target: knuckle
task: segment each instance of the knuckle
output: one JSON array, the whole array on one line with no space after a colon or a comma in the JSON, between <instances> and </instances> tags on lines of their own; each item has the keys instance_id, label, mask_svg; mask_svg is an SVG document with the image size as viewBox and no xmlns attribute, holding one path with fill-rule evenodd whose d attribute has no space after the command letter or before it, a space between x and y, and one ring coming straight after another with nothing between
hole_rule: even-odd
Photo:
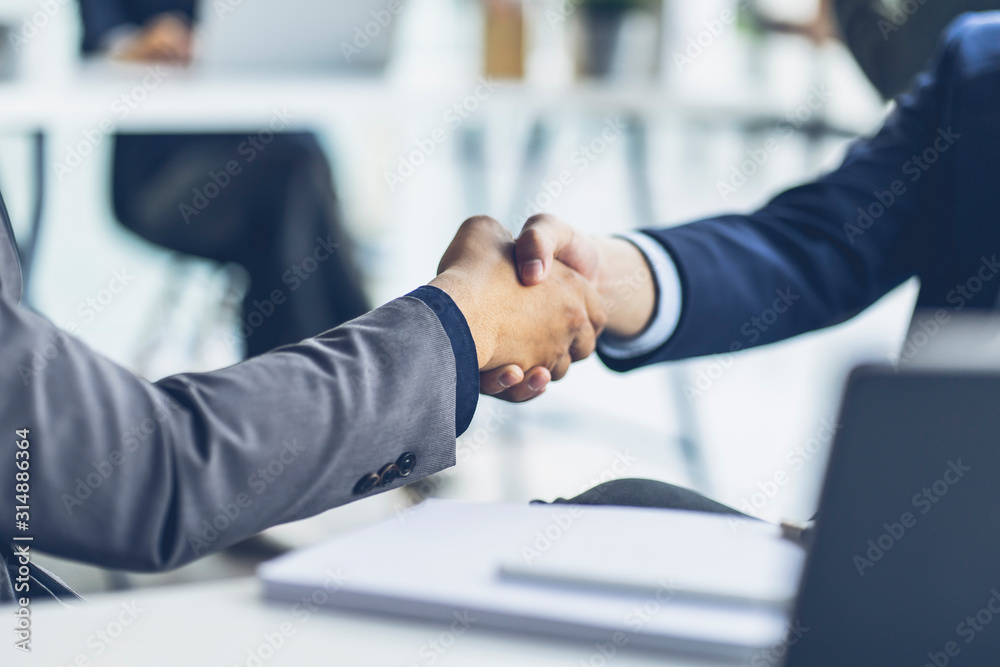
<instances>
[{"instance_id":1,"label":"knuckle","mask_svg":"<svg viewBox=\"0 0 1000 667\"><path fill-rule=\"evenodd\" d=\"M519 246L534 253L540 253L544 245L544 237L540 230L536 228L529 228L523 232L518 242Z\"/></svg>"},{"instance_id":2,"label":"knuckle","mask_svg":"<svg viewBox=\"0 0 1000 667\"><path fill-rule=\"evenodd\" d=\"M591 319L595 328L598 333L603 331L607 324L608 320L607 312L603 310L598 310L591 315Z\"/></svg>"},{"instance_id":3,"label":"knuckle","mask_svg":"<svg viewBox=\"0 0 1000 667\"><path fill-rule=\"evenodd\" d=\"M496 220L486 215L475 215L465 220L462 224L462 229L490 228L500 224Z\"/></svg>"},{"instance_id":4,"label":"knuckle","mask_svg":"<svg viewBox=\"0 0 1000 667\"><path fill-rule=\"evenodd\" d=\"M526 223L526 227L542 224L551 223L555 222L555 218L551 214L545 213L539 213L529 217Z\"/></svg>"},{"instance_id":5,"label":"knuckle","mask_svg":"<svg viewBox=\"0 0 1000 667\"><path fill-rule=\"evenodd\" d=\"M571 351L573 361L580 361L587 358L593 354L596 348L593 338L589 338L581 341L579 339L574 345Z\"/></svg>"}]
</instances>

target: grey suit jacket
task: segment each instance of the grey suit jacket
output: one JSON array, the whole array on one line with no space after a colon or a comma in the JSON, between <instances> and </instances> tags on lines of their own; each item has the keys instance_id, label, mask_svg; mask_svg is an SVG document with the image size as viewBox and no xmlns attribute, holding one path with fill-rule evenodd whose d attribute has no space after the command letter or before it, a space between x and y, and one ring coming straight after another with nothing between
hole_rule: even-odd
<instances>
[{"instance_id":1,"label":"grey suit jacket","mask_svg":"<svg viewBox=\"0 0 1000 667\"><path fill-rule=\"evenodd\" d=\"M10 225L5 214L0 229L0 409L0 508L0 543L10 545L14 535L33 535L32 547L54 555L111 568L145 571L173 568L234 543L271 526L315 515L366 494L395 488L455 464L457 358L440 316L421 299L405 296L326 334L217 372L179 375L151 384L107 360L19 304L21 281ZM16 431L29 430L30 520L27 532L16 531L14 518ZM398 461L408 477L378 473Z\"/></svg>"}]
</instances>

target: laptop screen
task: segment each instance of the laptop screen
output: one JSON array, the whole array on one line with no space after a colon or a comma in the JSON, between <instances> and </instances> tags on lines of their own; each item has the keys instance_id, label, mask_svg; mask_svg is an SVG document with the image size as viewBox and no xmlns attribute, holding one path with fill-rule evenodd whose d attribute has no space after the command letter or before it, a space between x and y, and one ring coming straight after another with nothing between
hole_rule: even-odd
<instances>
[{"instance_id":1,"label":"laptop screen","mask_svg":"<svg viewBox=\"0 0 1000 667\"><path fill-rule=\"evenodd\" d=\"M876 665L994 665L1000 652L1000 502L997 490L1000 477L1000 372L965 368L896 368L885 366L858 369L848 384L840 419L841 428L832 451L818 516L815 540L806 567L794 620L808 630L788 648L787 667L820 667ZM957 316L948 327L963 326Z\"/></svg>"}]
</instances>

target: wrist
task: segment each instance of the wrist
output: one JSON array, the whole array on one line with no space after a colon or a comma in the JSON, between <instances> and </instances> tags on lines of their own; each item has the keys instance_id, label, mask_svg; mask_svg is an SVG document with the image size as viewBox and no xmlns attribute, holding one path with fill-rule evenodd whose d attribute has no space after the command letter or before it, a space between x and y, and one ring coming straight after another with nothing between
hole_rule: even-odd
<instances>
[{"instance_id":1,"label":"wrist","mask_svg":"<svg viewBox=\"0 0 1000 667\"><path fill-rule=\"evenodd\" d=\"M598 275L597 288L608 316L606 332L620 338L634 338L645 330L655 314L657 289L653 272L644 253L634 244L622 238L606 237L596 239L600 270Z\"/></svg>"},{"instance_id":2,"label":"wrist","mask_svg":"<svg viewBox=\"0 0 1000 667\"><path fill-rule=\"evenodd\" d=\"M497 347L497 335L494 327L489 326L474 295L475 293L469 276L459 269L451 268L442 273L428 284L442 290L452 299L465 318L476 347L477 360L480 371L484 369L490 364Z\"/></svg>"}]
</instances>

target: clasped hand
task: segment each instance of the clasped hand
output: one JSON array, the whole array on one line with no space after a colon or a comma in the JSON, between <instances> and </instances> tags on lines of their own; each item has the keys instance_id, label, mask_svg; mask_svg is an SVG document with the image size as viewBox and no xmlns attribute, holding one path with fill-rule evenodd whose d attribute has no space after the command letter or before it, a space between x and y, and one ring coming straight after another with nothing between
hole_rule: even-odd
<instances>
[{"instance_id":1,"label":"clasped hand","mask_svg":"<svg viewBox=\"0 0 1000 667\"><path fill-rule=\"evenodd\" d=\"M551 262L543 282L528 287L519 280L515 257L514 238L496 221L487 217L475 217L464 223L440 262L439 275L431 284L447 292L465 316L476 344L483 391L513 402L525 401L543 393L548 381L561 379L567 372L571 363L586 358L595 350L597 338L604 329L606 318L600 297L592 283L562 262Z\"/></svg>"},{"instance_id":2,"label":"clasped hand","mask_svg":"<svg viewBox=\"0 0 1000 667\"><path fill-rule=\"evenodd\" d=\"M467 220L441 262L439 281L454 290L453 297L466 315L480 351L480 391L513 402L527 401L543 393L549 381L562 378L571 362L585 358L594 351L597 337L605 330L619 339L631 339L647 329L655 313L657 289L647 258L634 244L621 238L595 237L579 232L560 219L544 214L530 217L515 243L502 225L486 217Z\"/></svg>"}]
</instances>

